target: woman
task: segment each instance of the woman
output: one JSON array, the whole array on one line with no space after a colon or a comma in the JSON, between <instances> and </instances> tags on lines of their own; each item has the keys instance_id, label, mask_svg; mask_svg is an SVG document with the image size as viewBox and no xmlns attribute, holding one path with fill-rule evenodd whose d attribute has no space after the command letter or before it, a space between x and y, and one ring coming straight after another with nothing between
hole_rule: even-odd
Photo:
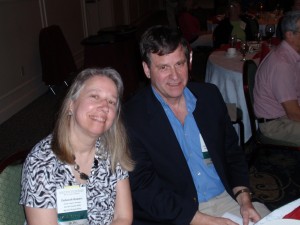
<instances>
[{"instance_id":1,"label":"woman","mask_svg":"<svg viewBox=\"0 0 300 225\"><path fill-rule=\"evenodd\" d=\"M22 178L22 187L20 203L24 205L28 225L59 224L68 224L76 220L77 224L132 224L132 214L131 195L127 171L131 171L134 167L128 151L126 133L120 117L121 101L123 90L123 83L118 72L110 68L102 69L87 69L79 73L69 90L62 105L53 133L38 143L28 156L24 164Z\"/></svg>"},{"instance_id":2,"label":"woman","mask_svg":"<svg viewBox=\"0 0 300 225\"><path fill-rule=\"evenodd\" d=\"M258 31L258 27L259 27L258 23L255 19L248 15L243 15L241 12L241 6L239 0L231 0L227 8L227 17L224 18L215 29L213 33L214 47L219 48L223 44L228 44L231 36L235 35L239 41L250 41L255 40L255 35Z\"/></svg>"}]
</instances>

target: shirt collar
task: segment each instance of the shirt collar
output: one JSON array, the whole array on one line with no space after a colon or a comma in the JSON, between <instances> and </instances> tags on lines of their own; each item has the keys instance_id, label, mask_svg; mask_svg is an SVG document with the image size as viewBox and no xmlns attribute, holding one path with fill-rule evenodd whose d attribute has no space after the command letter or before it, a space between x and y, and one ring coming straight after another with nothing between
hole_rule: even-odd
<instances>
[{"instance_id":1,"label":"shirt collar","mask_svg":"<svg viewBox=\"0 0 300 225\"><path fill-rule=\"evenodd\" d=\"M188 112L193 112L196 106L196 102L197 100L190 90L186 87L185 87L183 92L187 107ZM164 108L171 108L168 105L159 93L151 86L153 92L155 96Z\"/></svg>"}]
</instances>

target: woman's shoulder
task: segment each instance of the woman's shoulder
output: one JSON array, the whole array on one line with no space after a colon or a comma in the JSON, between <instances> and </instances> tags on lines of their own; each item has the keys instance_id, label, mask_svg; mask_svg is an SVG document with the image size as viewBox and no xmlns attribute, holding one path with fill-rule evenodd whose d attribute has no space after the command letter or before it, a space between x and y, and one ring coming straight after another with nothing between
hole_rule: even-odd
<instances>
[{"instance_id":1,"label":"woman's shoulder","mask_svg":"<svg viewBox=\"0 0 300 225\"><path fill-rule=\"evenodd\" d=\"M28 155L26 161L34 161L38 162L40 161L49 163L52 161L57 161L57 158L53 152L52 149L51 144L52 146L52 136L51 134L49 135L40 141L33 147L31 151Z\"/></svg>"}]
</instances>

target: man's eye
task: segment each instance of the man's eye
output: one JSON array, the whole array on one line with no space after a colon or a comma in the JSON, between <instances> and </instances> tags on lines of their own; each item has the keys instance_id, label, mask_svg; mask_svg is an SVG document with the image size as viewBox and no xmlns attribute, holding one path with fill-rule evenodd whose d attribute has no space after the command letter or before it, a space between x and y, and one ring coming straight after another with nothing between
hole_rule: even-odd
<instances>
[{"instance_id":1,"label":"man's eye","mask_svg":"<svg viewBox=\"0 0 300 225\"><path fill-rule=\"evenodd\" d=\"M177 65L177 67L181 67L185 65L185 62L178 62Z\"/></svg>"},{"instance_id":2,"label":"man's eye","mask_svg":"<svg viewBox=\"0 0 300 225\"><path fill-rule=\"evenodd\" d=\"M162 65L159 69L161 72L166 73L169 71L170 67L165 65L163 67Z\"/></svg>"}]
</instances>

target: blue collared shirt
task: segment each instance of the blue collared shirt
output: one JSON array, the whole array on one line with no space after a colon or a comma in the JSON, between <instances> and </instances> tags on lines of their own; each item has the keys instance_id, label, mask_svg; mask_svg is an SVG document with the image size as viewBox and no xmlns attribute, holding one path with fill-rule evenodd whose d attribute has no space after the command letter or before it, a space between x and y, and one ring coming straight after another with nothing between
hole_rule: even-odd
<instances>
[{"instance_id":1,"label":"blue collared shirt","mask_svg":"<svg viewBox=\"0 0 300 225\"><path fill-rule=\"evenodd\" d=\"M197 192L199 202L204 202L220 194L225 190L223 185L217 173L213 164L206 161L203 156L200 140L200 132L193 115L196 105L196 97L192 94L188 88L184 88L184 96L186 103L188 113L184 121L183 126L177 118L171 109L163 99L153 87L151 87L156 97L160 102L167 116L183 152L192 175L193 179Z\"/></svg>"}]
</instances>

